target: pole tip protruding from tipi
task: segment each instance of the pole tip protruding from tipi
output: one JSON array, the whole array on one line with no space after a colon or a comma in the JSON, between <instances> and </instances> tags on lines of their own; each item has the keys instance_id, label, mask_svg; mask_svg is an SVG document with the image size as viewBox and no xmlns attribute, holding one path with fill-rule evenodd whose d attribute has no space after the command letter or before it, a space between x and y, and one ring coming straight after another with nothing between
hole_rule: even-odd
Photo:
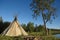
<instances>
[{"instance_id":1,"label":"pole tip protruding from tipi","mask_svg":"<svg viewBox=\"0 0 60 40\"><path fill-rule=\"evenodd\" d=\"M18 20L17 19L17 16L15 16L14 21Z\"/></svg>"}]
</instances>

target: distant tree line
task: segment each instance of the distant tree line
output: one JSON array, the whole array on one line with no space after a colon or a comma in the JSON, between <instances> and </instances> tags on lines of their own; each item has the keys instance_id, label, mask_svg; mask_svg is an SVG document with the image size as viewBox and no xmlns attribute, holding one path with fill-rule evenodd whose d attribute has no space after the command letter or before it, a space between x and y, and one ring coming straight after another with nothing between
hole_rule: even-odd
<instances>
[{"instance_id":1,"label":"distant tree line","mask_svg":"<svg viewBox=\"0 0 60 40\"><path fill-rule=\"evenodd\" d=\"M32 22L28 22L26 26L26 24L21 24L21 25L24 29L25 31L30 32L40 32L44 30L44 27L41 25L34 25L34 23ZM7 22L3 22L3 20L1 16L0 19L0 35L10 24L10 22L6 21Z\"/></svg>"},{"instance_id":2,"label":"distant tree line","mask_svg":"<svg viewBox=\"0 0 60 40\"><path fill-rule=\"evenodd\" d=\"M9 26L10 22L5 21L7 22L5 22L4 23L2 17L0 17L0 34Z\"/></svg>"},{"instance_id":3,"label":"distant tree line","mask_svg":"<svg viewBox=\"0 0 60 40\"><path fill-rule=\"evenodd\" d=\"M20 25L23 27L25 31L30 32L41 32L45 30L46 29L42 26L44 25L38 25L36 24L35 26L33 22L29 22L29 23L26 24L28 25L24 24Z\"/></svg>"}]
</instances>

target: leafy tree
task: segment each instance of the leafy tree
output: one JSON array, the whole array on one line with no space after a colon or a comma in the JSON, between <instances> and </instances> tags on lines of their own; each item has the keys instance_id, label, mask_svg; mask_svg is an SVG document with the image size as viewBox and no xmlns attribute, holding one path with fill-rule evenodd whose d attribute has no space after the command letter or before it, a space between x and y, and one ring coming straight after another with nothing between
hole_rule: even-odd
<instances>
[{"instance_id":1,"label":"leafy tree","mask_svg":"<svg viewBox=\"0 0 60 40\"><path fill-rule=\"evenodd\" d=\"M1 16L0 18L0 22L3 22L3 20Z\"/></svg>"},{"instance_id":2,"label":"leafy tree","mask_svg":"<svg viewBox=\"0 0 60 40\"><path fill-rule=\"evenodd\" d=\"M3 22L2 33L10 24L10 22Z\"/></svg>"},{"instance_id":3,"label":"leafy tree","mask_svg":"<svg viewBox=\"0 0 60 40\"><path fill-rule=\"evenodd\" d=\"M41 25L38 26L38 31L40 32L44 30L44 27Z\"/></svg>"},{"instance_id":4,"label":"leafy tree","mask_svg":"<svg viewBox=\"0 0 60 40\"><path fill-rule=\"evenodd\" d=\"M3 20L1 16L0 18L0 34L2 32L3 22Z\"/></svg>"},{"instance_id":5,"label":"leafy tree","mask_svg":"<svg viewBox=\"0 0 60 40\"><path fill-rule=\"evenodd\" d=\"M28 32L33 32L34 30L34 23L30 22L27 24L27 28Z\"/></svg>"},{"instance_id":6,"label":"leafy tree","mask_svg":"<svg viewBox=\"0 0 60 40\"><path fill-rule=\"evenodd\" d=\"M51 22L54 17L55 20L55 16L56 17L54 12L55 10L55 9L52 5L54 2L54 0L32 0L32 1L30 5L31 8L33 12L34 12L33 17L36 18L41 15L42 17L42 18L46 32L47 36L48 35L48 31L46 27L46 23L50 21Z\"/></svg>"},{"instance_id":7,"label":"leafy tree","mask_svg":"<svg viewBox=\"0 0 60 40\"><path fill-rule=\"evenodd\" d=\"M9 26L10 22L3 22L3 20L1 16L0 19L0 34Z\"/></svg>"},{"instance_id":8,"label":"leafy tree","mask_svg":"<svg viewBox=\"0 0 60 40\"><path fill-rule=\"evenodd\" d=\"M45 27L44 29L43 25L37 25L39 26L35 26L35 32L40 32L44 31Z\"/></svg>"},{"instance_id":9,"label":"leafy tree","mask_svg":"<svg viewBox=\"0 0 60 40\"><path fill-rule=\"evenodd\" d=\"M26 24L22 24L21 26L23 27L25 31L27 31L27 27Z\"/></svg>"},{"instance_id":10,"label":"leafy tree","mask_svg":"<svg viewBox=\"0 0 60 40\"><path fill-rule=\"evenodd\" d=\"M37 23L34 28L34 32L38 32L38 28Z\"/></svg>"}]
</instances>

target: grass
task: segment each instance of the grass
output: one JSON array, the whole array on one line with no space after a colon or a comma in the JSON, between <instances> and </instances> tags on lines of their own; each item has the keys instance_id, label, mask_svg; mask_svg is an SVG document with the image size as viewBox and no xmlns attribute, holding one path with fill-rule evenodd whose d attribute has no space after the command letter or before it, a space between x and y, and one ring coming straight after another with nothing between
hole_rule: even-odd
<instances>
[{"instance_id":1,"label":"grass","mask_svg":"<svg viewBox=\"0 0 60 40\"><path fill-rule=\"evenodd\" d=\"M23 40L22 37L18 36L20 37L15 38L15 37L3 36L0 35L0 40Z\"/></svg>"},{"instance_id":2,"label":"grass","mask_svg":"<svg viewBox=\"0 0 60 40\"><path fill-rule=\"evenodd\" d=\"M42 36L42 39L45 40L60 40L60 39L57 38L51 35L47 36Z\"/></svg>"},{"instance_id":3,"label":"grass","mask_svg":"<svg viewBox=\"0 0 60 40\"><path fill-rule=\"evenodd\" d=\"M45 32L32 32L28 34L30 35L29 36L41 37L42 39L43 40L60 40L60 39L57 38L51 35L46 36L44 33ZM3 36L0 35L0 40L25 40L20 36L16 38L15 37Z\"/></svg>"},{"instance_id":4,"label":"grass","mask_svg":"<svg viewBox=\"0 0 60 40\"><path fill-rule=\"evenodd\" d=\"M13 37L4 36L0 36L0 40L24 40L20 37L17 38L19 39L17 39ZM57 37L49 36L41 36L42 40L60 40L60 39L55 38ZM37 37L37 36L36 35L36 37ZM39 37L40 37L40 36L39 35Z\"/></svg>"},{"instance_id":5,"label":"grass","mask_svg":"<svg viewBox=\"0 0 60 40\"><path fill-rule=\"evenodd\" d=\"M43 32L32 32L30 33L29 34L29 35L38 36L43 36L47 35Z\"/></svg>"},{"instance_id":6,"label":"grass","mask_svg":"<svg viewBox=\"0 0 60 40\"><path fill-rule=\"evenodd\" d=\"M36 36L38 36L42 38L44 40L60 40L60 38L57 38L52 35L48 35L47 37L44 33L45 32L32 32L28 34L38 37Z\"/></svg>"}]
</instances>

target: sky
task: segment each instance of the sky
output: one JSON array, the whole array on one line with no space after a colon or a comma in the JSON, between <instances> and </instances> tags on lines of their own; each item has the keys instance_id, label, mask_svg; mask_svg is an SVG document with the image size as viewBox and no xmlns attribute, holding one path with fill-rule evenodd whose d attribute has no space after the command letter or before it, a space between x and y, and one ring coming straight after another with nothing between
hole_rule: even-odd
<instances>
[{"instance_id":1,"label":"sky","mask_svg":"<svg viewBox=\"0 0 60 40\"><path fill-rule=\"evenodd\" d=\"M31 0L0 0L0 16L2 16L3 20L3 21L7 21L12 22L14 20L14 16L17 15L18 16L18 20L21 25L22 23L27 24L29 22L33 22L35 24L41 25L39 24L43 25L42 17L38 17L37 20L33 19L32 16L33 13L31 9L30 10L30 6ZM52 28L56 29L60 29L60 0L55 0L54 4L53 5L55 8L56 6L56 12L54 13L56 13L58 17L54 20L53 20L52 24L48 23L47 24L47 28L51 28L54 29Z\"/></svg>"}]
</instances>

